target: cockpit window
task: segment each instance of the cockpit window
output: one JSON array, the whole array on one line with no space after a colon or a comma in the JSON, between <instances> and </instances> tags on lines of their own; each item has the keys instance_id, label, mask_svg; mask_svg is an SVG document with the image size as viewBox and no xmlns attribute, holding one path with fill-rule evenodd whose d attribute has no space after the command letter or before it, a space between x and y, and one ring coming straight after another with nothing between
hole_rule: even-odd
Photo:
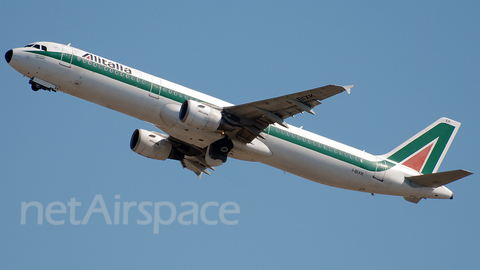
<instances>
[{"instance_id":1,"label":"cockpit window","mask_svg":"<svg viewBox=\"0 0 480 270\"><path fill-rule=\"evenodd\" d=\"M35 44L30 44L25 46L26 47L32 47L38 49L40 49L44 51L47 51L47 47L43 45Z\"/></svg>"}]
</instances>

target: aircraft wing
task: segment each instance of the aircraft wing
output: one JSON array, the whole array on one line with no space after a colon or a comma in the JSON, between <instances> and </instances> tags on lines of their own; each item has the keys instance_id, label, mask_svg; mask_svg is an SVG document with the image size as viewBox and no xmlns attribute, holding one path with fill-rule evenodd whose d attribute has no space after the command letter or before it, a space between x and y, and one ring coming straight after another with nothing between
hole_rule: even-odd
<instances>
[{"instance_id":1,"label":"aircraft wing","mask_svg":"<svg viewBox=\"0 0 480 270\"><path fill-rule=\"evenodd\" d=\"M235 131L236 137L250 143L257 136L261 137L261 133L268 125L276 123L288 128L288 126L285 122L284 119L299 113L307 112L315 115L313 108L321 103L320 101L345 91L349 93L353 85L347 86L328 85L322 87L269 99L249 103L227 107L224 108L224 114L228 120L237 126L243 127Z\"/></svg>"},{"instance_id":2,"label":"aircraft wing","mask_svg":"<svg viewBox=\"0 0 480 270\"><path fill-rule=\"evenodd\" d=\"M271 124L277 123L286 127L289 126L282 120L299 113L307 112L314 114L312 108L320 104L322 100L345 91L349 93L352 86L341 86L329 85L326 86L275 98L258 101L235 106L224 107L222 114L232 125L233 130L228 130L224 131L228 136L240 139L247 143L250 142L258 136L262 137L261 132ZM208 165L208 162L205 160L207 148L201 148L175 137L171 135L167 137L178 154L168 158L179 160L183 168L186 168L194 172L200 179L203 173L210 175L208 169L215 170L213 166Z\"/></svg>"}]
</instances>

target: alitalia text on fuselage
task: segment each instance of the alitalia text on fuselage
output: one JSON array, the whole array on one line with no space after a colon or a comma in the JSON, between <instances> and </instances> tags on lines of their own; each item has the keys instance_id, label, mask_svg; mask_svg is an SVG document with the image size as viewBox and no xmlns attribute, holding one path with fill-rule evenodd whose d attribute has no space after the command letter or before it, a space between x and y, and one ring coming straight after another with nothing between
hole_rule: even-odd
<instances>
[{"instance_id":1,"label":"alitalia text on fuselage","mask_svg":"<svg viewBox=\"0 0 480 270\"><path fill-rule=\"evenodd\" d=\"M88 60L90 60L99 64L101 64L117 70L131 75L132 73L131 69L129 67L125 67L121 64L117 63L95 55L90 53L87 53L82 56L82 57Z\"/></svg>"}]
</instances>

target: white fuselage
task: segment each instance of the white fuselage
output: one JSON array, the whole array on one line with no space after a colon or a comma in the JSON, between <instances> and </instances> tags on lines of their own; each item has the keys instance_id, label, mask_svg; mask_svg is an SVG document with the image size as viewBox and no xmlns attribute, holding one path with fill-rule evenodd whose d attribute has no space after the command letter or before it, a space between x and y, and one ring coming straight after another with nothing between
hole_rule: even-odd
<instances>
[{"instance_id":1,"label":"white fuselage","mask_svg":"<svg viewBox=\"0 0 480 270\"><path fill-rule=\"evenodd\" d=\"M69 46L47 42L37 42L47 47L48 51L30 47L14 49L10 65L28 78L38 78L56 86L57 90L106 107L153 124L171 136L203 149L220 138L218 133L192 129L180 121L178 116L181 104L181 100L185 98L199 100L221 107L232 106L232 104L115 62ZM262 134L265 139L257 138L270 149L271 155L255 155L255 151L246 151L237 144L230 153L229 157L252 161L256 161L322 184L351 190L408 197L441 198L451 198L453 193L447 188L443 186L437 188L413 186L405 180L406 176L419 175L416 171L398 164L388 169L382 168L379 157L356 149L293 126L286 128L275 124L268 127Z\"/></svg>"}]
</instances>

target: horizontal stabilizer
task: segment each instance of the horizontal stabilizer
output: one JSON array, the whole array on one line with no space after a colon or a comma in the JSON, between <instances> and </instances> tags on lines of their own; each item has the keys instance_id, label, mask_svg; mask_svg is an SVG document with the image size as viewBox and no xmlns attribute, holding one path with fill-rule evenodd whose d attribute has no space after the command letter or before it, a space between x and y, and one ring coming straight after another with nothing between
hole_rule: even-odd
<instances>
[{"instance_id":1,"label":"horizontal stabilizer","mask_svg":"<svg viewBox=\"0 0 480 270\"><path fill-rule=\"evenodd\" d=\"M471 175L473 173L463 170L454 170L445 172L428 174L416 176L406 177L406 179L412 182L422 186L433 187L439 187L460 179L467 176Z\"/></svg>"}]
</instances>

